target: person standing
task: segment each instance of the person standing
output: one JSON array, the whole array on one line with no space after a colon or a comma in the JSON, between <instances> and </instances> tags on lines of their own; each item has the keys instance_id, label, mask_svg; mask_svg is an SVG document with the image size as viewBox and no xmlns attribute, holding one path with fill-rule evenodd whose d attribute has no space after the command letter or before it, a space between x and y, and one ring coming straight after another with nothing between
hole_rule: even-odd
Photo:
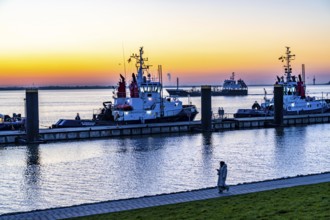
<instances>
[{"instance_id":1,"label":"person standing","mask_svg":"<svg viewBox=\"0 0 330 220\"><path fill-rule=\"evenodd\" d=\"M81 120L79 114L78 112L75 118L75 120Z\"/></svg>"},{"instance_id":2,"label":"person standing","mask_svg":"<svg viewBox=\"0 0 330 220\"><path fill-rule=\"evenodd\" d=\"M217 169L218 178L218 182L217 186L218 186L219 193L221 193L224 191L222 190L227 190L227 192L229 191L229 187L227 186L225 182L227 177L227 165L224 161L220 161L220 167L221 168Z\"/></svg>"}]
</instances>

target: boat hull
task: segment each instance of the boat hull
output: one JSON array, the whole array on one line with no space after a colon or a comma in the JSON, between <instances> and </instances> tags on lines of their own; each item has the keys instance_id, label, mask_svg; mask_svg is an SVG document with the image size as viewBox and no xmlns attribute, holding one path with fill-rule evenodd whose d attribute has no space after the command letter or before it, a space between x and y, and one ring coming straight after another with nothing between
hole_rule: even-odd
<instances>
[{"instance_id":1,"label":"boat hull","mask_svg":"<svg viewBox=\"0 0 330 220\"><path fill-rule=\"evenodd\" d=\"M262 117L273 116L273 113L271 112L266 112L262 110L248 109L240 109L237 111L238 112L234 114L234 118L240 118L257 117Z\"/></svg>"},{"instance_id":2,"label":"boat hull","mask_svg":"<svg viewBox=\"0 0 330 220\"><path fill-rule=\"evenodd\" d=\"M234 118L239 118L258 117L263 117L274 116L274 112L273 111L269 111L250 109L240 109L234 114ZM327 107L318 109L311 110L307 110L293 111L283 110L283 115L300 115L317 114L326 113L330 112L330 109Z\"/></svg>"},{"instance_id":3,"label":"boat hull","mask_svg":"<svg viewBox=\"0 0 330 220\"><path fill-rule=\"evenodd\" d=\"M176 122L189 121L193 121L198 113L199 112L194 112L190 114L187 114L183 109L183 111L176 115L175 116L161 117L153 119L148 119L143 121L139 120L122 121L98 120L80 120L64 119L60 119L56 124L52 125L52 128L58 128L77 127L83 127L104 126L114 126L118 125L135 124L142 124L163 123Z\"/></svg>"}]
</instances>

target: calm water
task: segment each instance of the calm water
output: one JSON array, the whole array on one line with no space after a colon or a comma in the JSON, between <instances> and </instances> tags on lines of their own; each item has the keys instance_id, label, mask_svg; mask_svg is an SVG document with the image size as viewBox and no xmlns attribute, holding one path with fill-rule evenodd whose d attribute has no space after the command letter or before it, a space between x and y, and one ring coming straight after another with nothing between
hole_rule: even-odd
<instances>
[{"instance_id":1,"label":"calm water","mask_svg":"<svg viewBox=\"0 0 330 220\"><path fill-rule=\"evenodd\" d=\"M181 191L215 186L217 177L215 170L218 166L219 160L225 160L229 167L228 184L234 184L290 176L330 171L330 123L313 125L292 127L219 132L210 134L193 134L173 135L137 136L133 138L117 138L98 140L41 144L33 146L0 146L0 214L5 213L71 205L85 203ZM75 91L39 91L40 113L40 124L45 127L55 122L60 118L73 118L78 111L85 118L91 118L93 111L101 106L103 101L111 99L112 90L77 90ZM212 97L214 111L221 105L228 112L234 112L237 108L250 107L255 100L261 101L263 97L263 87L256 86L249 89L250 95L245 97ZM14 91L0 93L0 113L24 112L24 92ZM324 86L320 88L309 86L311 95L321 95L321 91L330 92L330 86ZM192 102L200 108L200 98L191 98ZM269 86L265 87L270 95L273 88ZM183 102L189 101L184 97Z\"/></svg>"}]
</instances>

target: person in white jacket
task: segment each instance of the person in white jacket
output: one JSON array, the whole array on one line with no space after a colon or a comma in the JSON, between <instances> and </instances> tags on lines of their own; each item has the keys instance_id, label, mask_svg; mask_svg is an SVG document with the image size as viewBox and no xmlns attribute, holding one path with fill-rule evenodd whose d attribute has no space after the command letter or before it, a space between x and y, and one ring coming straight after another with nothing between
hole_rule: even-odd
<instances>
[{"instance_id":1,"label":"person in white jacket","mask_svg":"<svg viewBox=\"0 0 330 220\"><path fill-rule=\"evenodd\" d=\"M218 178L218 182L217 186L218 186L219 193L221 193L225 190L229 191L229 187L226 185L225 180L226 182L227 172L227 166L225 162L224 161L220 161L220 167L221 168L217 169Z\"/></svg>"}]
</instances>

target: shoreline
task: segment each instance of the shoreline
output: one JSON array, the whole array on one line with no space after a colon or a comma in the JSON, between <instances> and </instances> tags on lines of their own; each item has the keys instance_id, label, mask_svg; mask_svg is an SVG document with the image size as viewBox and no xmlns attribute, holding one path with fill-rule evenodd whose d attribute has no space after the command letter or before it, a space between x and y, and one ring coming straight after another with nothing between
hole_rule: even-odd
<instances>
[{"instance_id":1,"label":"shoreline","mask_svg":"<svg viewBox=\"0 0 330 220\"><path fill-rule=\"evenodd\" d=\"M56 207L47 209L33 210L25 212L21 212L5 213L0 215L0 219L23 219L35 217L39 219L48 218L46 219L68 218L107 213L128 210L164 205L171 204L215 198L246 194L283 188L287 188L295 186L308 185L326 182L330 182L330 170L322 173L303 175L299 175L292 177L284 177L276 179L272 179L255 182L241 183L234 185L230 185L230 192L219 194L218 195L216 187L211 187L193 190L147 196L132 198L113 200L104 201L93 203L87 203L63 207Z\"/></svg>"},{"instance_id":2,"label":"shoreline","mask_svg":"<svg viewBox=\"0 0 330 220\"><path fill-rule=\"evenodd\" d=\"M89 89L114 89L118 86L100 86L96 85L90 86L87 85L83 86L42 86L38 87L18 86L0 86L0 91L13 91L24 90L34 88L32 89L47 90L70 90ZM179 88L181 88L200 87L202 85L180 85ZM257 86L273 86L273 84L252 84L247 86ZM166 85L168 86L163 86L163 88L176 88L176 85ZM315 86L330 85L330 83L320 83L313 86ZM219 87L222 85L210 85L213 87ZM310 86L314 84L307 84L305 85Z\"/></svg>"}]
</instances>

